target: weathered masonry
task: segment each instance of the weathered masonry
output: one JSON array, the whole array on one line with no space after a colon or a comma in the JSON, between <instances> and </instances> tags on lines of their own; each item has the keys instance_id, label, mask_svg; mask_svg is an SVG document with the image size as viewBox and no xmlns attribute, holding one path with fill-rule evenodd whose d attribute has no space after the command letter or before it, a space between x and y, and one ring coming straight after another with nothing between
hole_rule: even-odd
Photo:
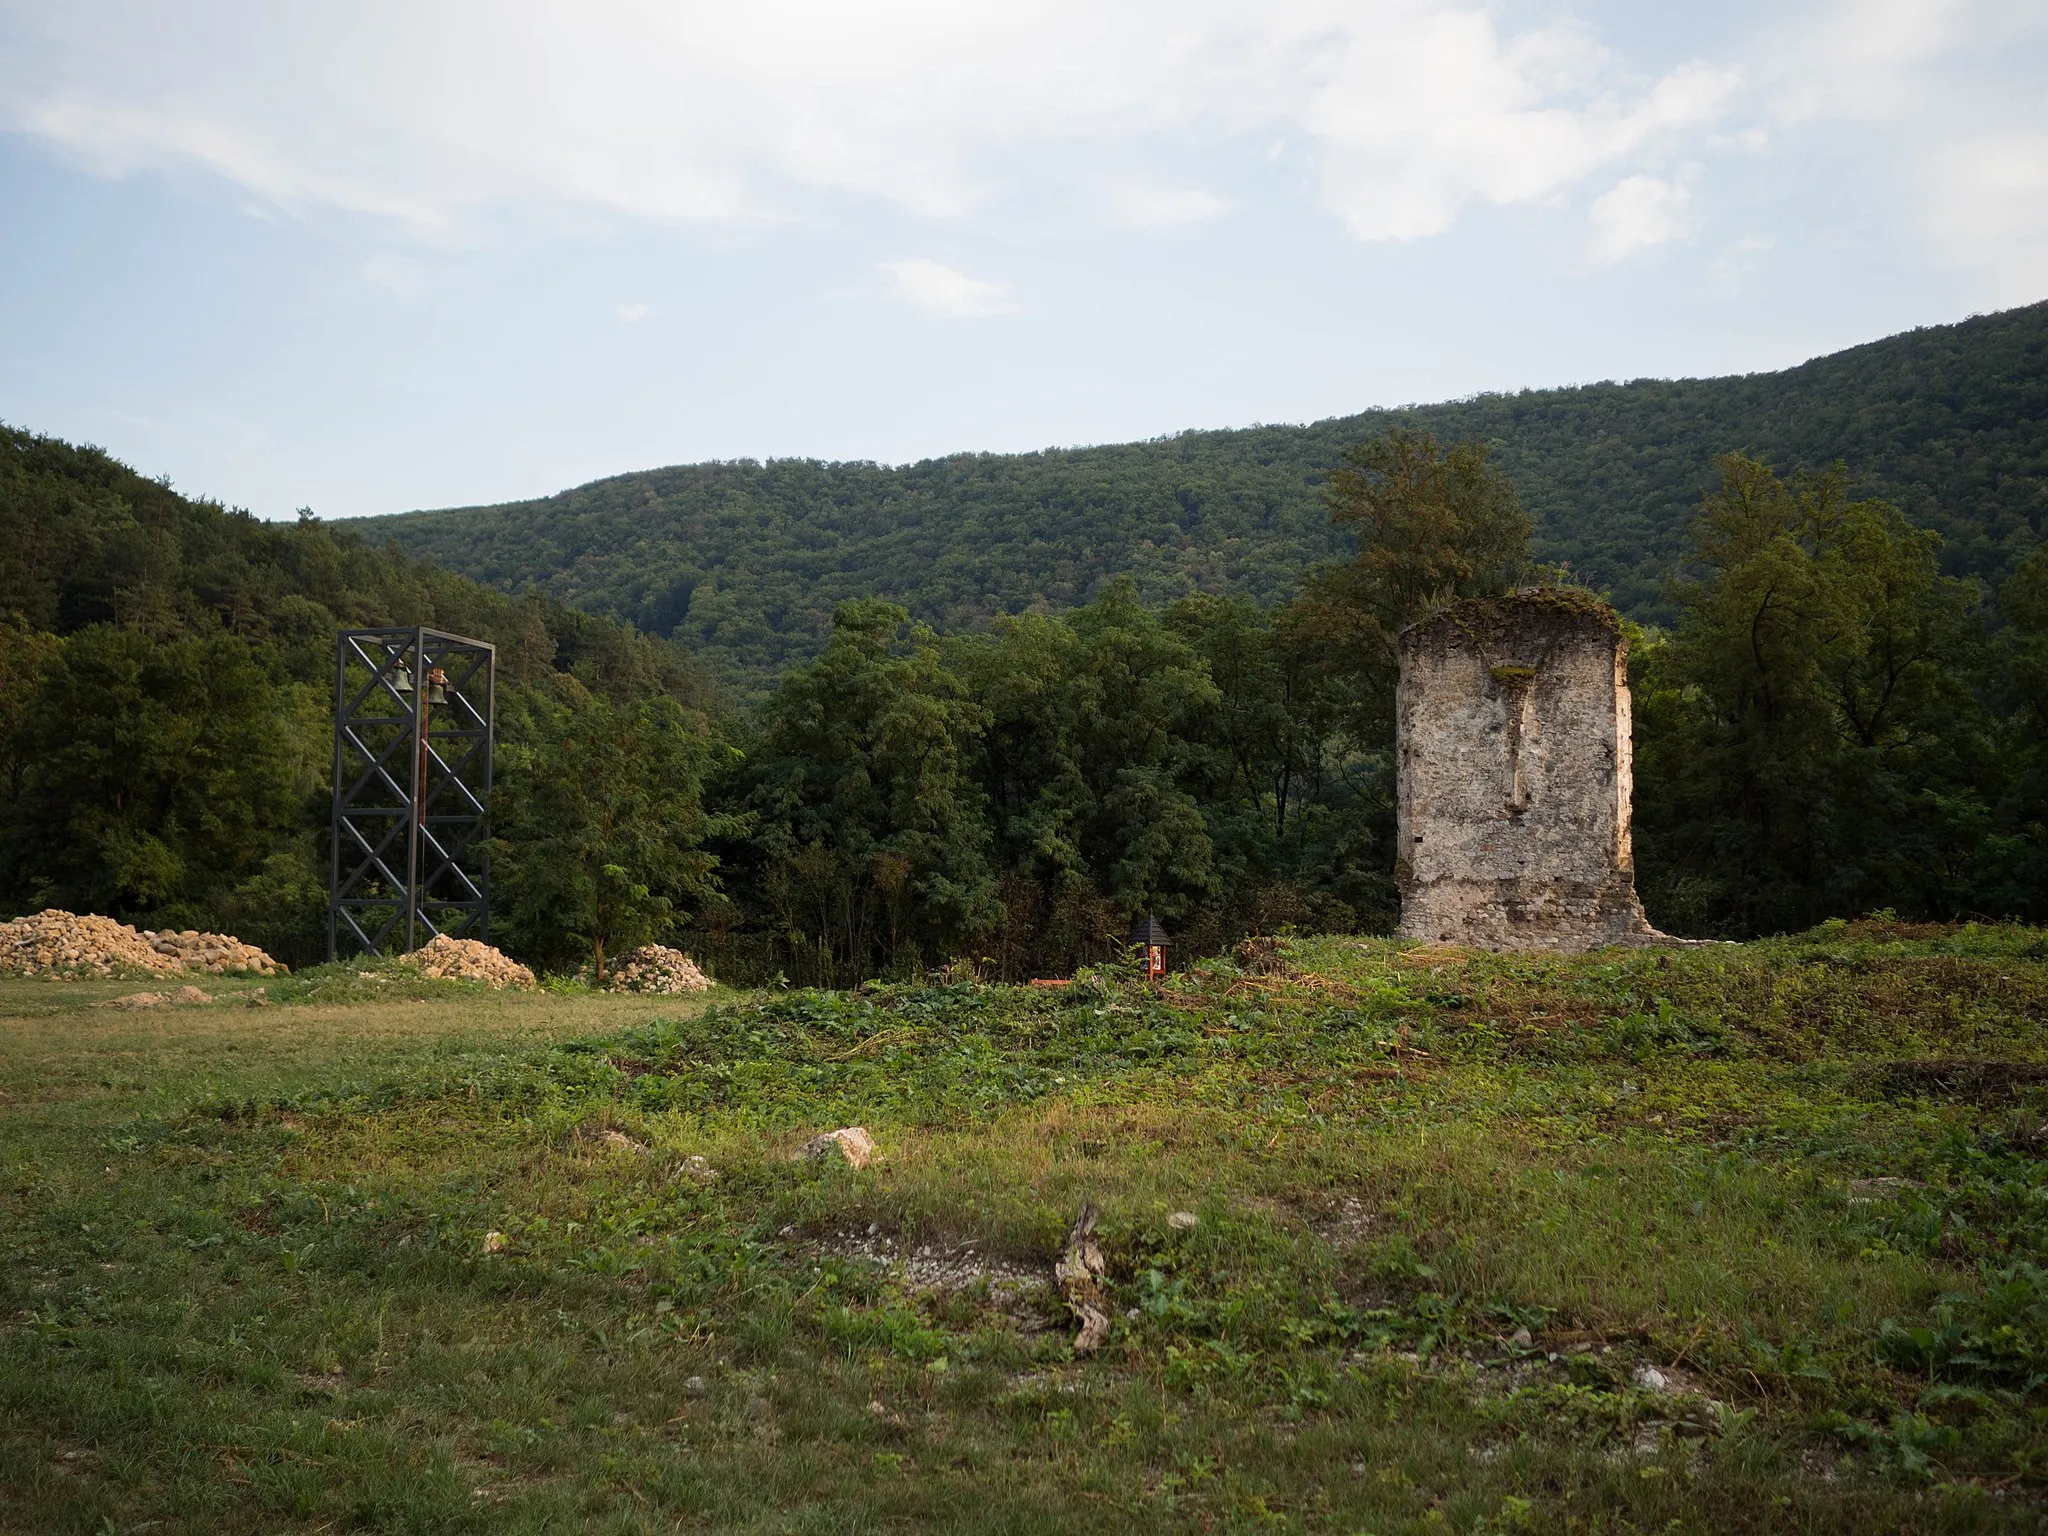
<instances>
[{"instance_id":1,"label":"weathered masonry","mask_svg":"<svg viewBox=\"0 0 2048 1536\"><path fill-rule=\"evenodd\" d=\"M1646 921L1634 888L1631 842L1631 709L1626 674L1627 644L1614 611L1589 593L1567 588L1538 588L1501 597L1467 599L1405 630L1400 637L1396 735L1401 936L1488 948L1580 951L1618 944L1669 942Z\"/></svg>"}]
</instances>

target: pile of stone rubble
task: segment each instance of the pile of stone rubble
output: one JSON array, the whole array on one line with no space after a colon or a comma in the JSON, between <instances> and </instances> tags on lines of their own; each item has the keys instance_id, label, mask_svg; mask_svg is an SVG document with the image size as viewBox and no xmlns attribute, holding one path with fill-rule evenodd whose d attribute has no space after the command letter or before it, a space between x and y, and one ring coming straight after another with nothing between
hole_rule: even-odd
<instances>
[{"instance_id":1,"label":"pile of stone rubble","mask_svg":"<svg viewBox=\"0 0 2048 1536\"><path fill-rule=\"evenodd\" d=\"M51 909L0 924L0 975L108 976L139 971L165 976L193 970L215 974L250 973L268 976L285 973L286 968L258 948L227 935L182 931L141 931L110 918Z\"/></svg>"},{"instance_id":2,"label":"pile of stone rubble","mask_svg":"<svg viewBox=\"0 0 2048 1536\"><path fill-rule=\"evenodd\" d=\"M178 931L163 930L141 934L158 955L178 960L185 969L219 974L245 971L266 975L281 974L287 969L256 947L242 942L231 936L186 930Z\"/></svg>"},{"instance_id":3,"label":"pile of stone rubble","mask_svg":"<svg viewBox=\"0 0 2048 1536\"><path fill-rule=\"evenodd\" d=\"M493 947L479 941L438 935L404 958L429 977L477 981L495 989L511 988L530 989L537 985L533 972Z\"/></svg>"},{"instance_id":4,"label":"pile of stone rubble","mask_svg":"<svg viewBox=\"0 0 2048 1536\"><path fill-rule=\"evenodd\" d=\"M607 969L605 988L610 991L676 995L708 991L714 983L684 952L663 945L650 944L621 954Z\"/></svg>"}]
</instances>

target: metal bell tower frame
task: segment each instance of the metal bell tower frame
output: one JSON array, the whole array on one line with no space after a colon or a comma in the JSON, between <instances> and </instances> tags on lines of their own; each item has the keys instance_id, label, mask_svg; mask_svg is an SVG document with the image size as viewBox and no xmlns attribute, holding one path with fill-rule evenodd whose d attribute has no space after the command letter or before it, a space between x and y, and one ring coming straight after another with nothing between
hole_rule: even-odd
<instances>
[{"instance_id":1,"label":"metal bell tower frame","mask_svg":"<svg viewBox=\"0 0 2048 1536\"><path fill-rule=\"evenodd\" d=\"M437 934L488 940L487 809L491 790L495 705L495 646L418 626L342 631L337 640L328 954L331 961L348 949L372 955L409 952Z\"/></svg>"}]
</instances>

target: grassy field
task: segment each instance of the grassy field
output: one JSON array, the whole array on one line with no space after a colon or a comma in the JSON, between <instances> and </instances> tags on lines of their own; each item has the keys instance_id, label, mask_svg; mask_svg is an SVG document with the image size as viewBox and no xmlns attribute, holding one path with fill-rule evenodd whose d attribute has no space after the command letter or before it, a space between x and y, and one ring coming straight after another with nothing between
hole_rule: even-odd
<instances>
[{"instance_id":1,"label":"grassy field","mask_svg":"<svg viewBox=\"0 0 2048 1536\"><path fill-rule=\"evenodd\" d=\"M718 997L709 1004L557 992L515 997L355 971L214 987L215 1002L135 1012L100 1006L136 983L0 982L0 1532L1177 1530L1362 1532L2048 1530L2048 937L2011 927L1913 931L1875 922L1751 946L1540 960L1305 939L1258 971L1212 962L1154 991L1111 973L1057 991L953 985ZM1103 1350L1078 1359L1050 1266L1083 1200L1099 1203L1117 1326ZM807 1135L859 1123L876 1136L874 1164L790 1160Z\"/></svg>"}]
</instances>

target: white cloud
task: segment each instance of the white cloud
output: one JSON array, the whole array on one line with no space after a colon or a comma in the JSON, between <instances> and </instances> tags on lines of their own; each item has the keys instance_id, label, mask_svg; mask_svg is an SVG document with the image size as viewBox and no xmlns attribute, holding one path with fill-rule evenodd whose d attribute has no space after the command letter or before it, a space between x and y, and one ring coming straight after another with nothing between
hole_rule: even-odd
<instances>
[{"instance_id":1,"label":"white cloud","mask_svg":"<svg viewBox=\"0 0 2048 1536\"><path fill-rule=\"evenodd\" d=\"M1902 229L1925 232L1943 258L2021 296L2041 252L2042 193L2023 159L2048 131L2048 93L2039 89L2048 11L2038 0L1787 0L1756 27L1732 21L1710 57L1630 57L1550 0L792 0L583 0L575 6L502 6L490 0L363 0L327 8L251 0L0 0L0 128L31 135L108 176L161 167L205 167L276 210L342 209L392 222L419 242L463 243L493 238L502 221L542 220L583 232L620 218L727 225L804 219L825 195L879 203L927 220L960 220L994 208L1014 225L1190 226L1252 201L1237 178L1255 174L1314 202L1359 241L1412 240L1442 234L1473 206L1571 206L1602 185L1593 249L1605 261L1683 236L1699 192L1668 167L1733 154L1789 159L1813 124L1856 124L1854 154L1890 180Z\"/></svg>"},{"instance_id":2,"label":"white cloud","mask_svg":"<svg viewBox=\"0 0 2048 1536\"><path fill-rule=\"evenodd\" d=\"M615 313L620 321L631 324L637 323L647 317L650 312L650 306L643 302L620 303L616 308Z\"/></svg>"},{"instance_id":3,"label":"white cloud","mask_svg":"<svg viewBox=\"0 0 2048 1536\"><path fill-rule=\"evenodd\" d=\"M1698 167L1688 167L1671 181L1642 173L1623 178L1591 205L1590 215L1593 231L1590 255L1596 264L1609 264L1690 234L1695 226L1692 187Z\"/></svg>"},{"instance_id":4,"label":"white cloud","mask_svg":"<svg viewBox=\"0 0 2048 1536\"><path fill-rule=\"evenodd\" d=\"M197 163L282 206L331 206L399 220L428 240L472 239L497 210L598 210L673 221L787 218L811 188L875 198L932 218L957 217L997 197L1017 173L1069 188L1072 208L1101 206L1086 190L1101 164L1209 161L1232 144L1297 143L1319 176L1323 204L1361 239L1411 238L1444 230L1467 203L1547 199L1659 138L1714 119L1734 89L1730 71L1695 62L1641 79L1581 28L1561 22L1508 32L1475 0L950 0L756 0L735 7L618 0L507 9L484 0L365 0L340 8L277 6L269 0L202 0L170 10L150 0L55 5L0 0L0 122L58 145L107 173ZM1215 216L1228 203L1163 163L1153 193L1110 203L1114 222L1168 224Z\"/></svg>"},{"instance_id":5,"label":"white cloud","mask_svg":"<svg viewBox=\"0 0 2048 1536\"><path fill-rule=\"evenodd\" d=\"M882 262L881 269L889 275L891 296L930 317L945 319L987 318L1014 312L1016 307L1002 285L976 279L940 263L922 257Z\"/></svg>"},{"instance_id":6,"label":"white cloud","mask_svg":"<svg viewBox=\"0 0 2048 1536\"><path fill-rule=\"evenodd\" d=\"M1996 305L2038 301L2048 289L2048 134L2006 136L1961 143L1929 161L1923 169L1935 241L1955 265L1981 272L1989 283L1988 301Z\"/></svg>"},{"instance_id":7,"label":"white cloud","mask_svg":"<svg viewBox=\"0 0 2048 1536\"><path fill-rule=\"evenodd\" d=\"M1719 114L1738 83L1731 72L1698 64L1683 65L1632 98L1610 89L1615 62L1578 28L1561 24L1509 41L1498 36L1489 17L1445 9L1420 26L1384 38L1363 32L1327 58L1328 75L1304 106L1303 123L1321 141L1326 201L1359 239L1411 239L1442 233L1467 202L1520 203L1547 199L1662 136L1707 123Z\"/></svg>"}]
</instances>

